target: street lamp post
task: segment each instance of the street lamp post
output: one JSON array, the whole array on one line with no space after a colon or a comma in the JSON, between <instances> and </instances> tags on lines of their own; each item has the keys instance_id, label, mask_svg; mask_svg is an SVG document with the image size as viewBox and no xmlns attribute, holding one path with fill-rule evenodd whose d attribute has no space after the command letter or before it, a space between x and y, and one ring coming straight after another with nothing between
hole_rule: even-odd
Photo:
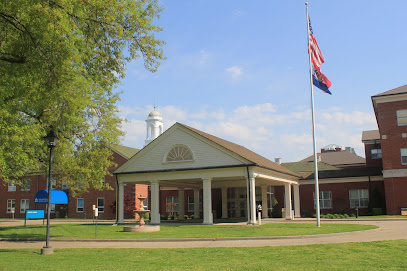
<instances>
[{"instance_id":1,"label":"street lamp post","mask_svg":"<svg viewBox=\"0 0 407 271\"><path fill-rule=\"evenodd\" d=\"M47 220L46 241L46 245L42 248L41 253L41 254L45 255L49 254L53 254L53 249L49 244L50 217L51 205L51 194L52 184L51 186L52 178L52 169L53 153L53 149L56 145L57 140L58 138L52 129L47 135L45 138L46 141L49 149L50 149L49 162L48 186L48 192L47 213Z\"/></svg>"}]
</instances>

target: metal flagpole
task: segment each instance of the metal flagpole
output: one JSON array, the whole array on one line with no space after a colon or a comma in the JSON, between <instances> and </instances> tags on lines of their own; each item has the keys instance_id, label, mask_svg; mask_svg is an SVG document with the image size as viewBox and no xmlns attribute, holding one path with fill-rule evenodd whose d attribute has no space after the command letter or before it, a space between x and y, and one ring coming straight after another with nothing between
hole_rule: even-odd
<instances>
[{"instance_id":1,"label":"metal flagpole","mask_svg":"<svg viewBox=\"0 0 407 271\"><path fill-rule=\"evenodd\" d=\"M308 8L308 2L305 3L306 9L307 24L308 42L309 65L310 80L311 98L312 127L313 141L314 170L315 182L315 195L316 211L317 223L317 227L320 227L320 210L319 193L318 170L317 152L316 147L316 138L315 125L314 102L313 87L312 68L311 59L310 36L310 28Z\"/></svg>"}]
</instances>

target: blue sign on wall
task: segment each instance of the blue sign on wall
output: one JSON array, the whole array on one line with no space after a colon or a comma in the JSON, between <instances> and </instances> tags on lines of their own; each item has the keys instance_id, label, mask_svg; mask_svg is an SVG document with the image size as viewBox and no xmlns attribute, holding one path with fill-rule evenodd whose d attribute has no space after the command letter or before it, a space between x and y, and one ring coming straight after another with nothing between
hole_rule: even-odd
<instances>
[{"instance_id":1,"label":"blue sign on wall","mask_svg":"<svg viewBox=\"0 0 407 271\"><path fill-rule=\"evenodd\" d=\"M68 204L68 196L67 192L60 190L51 190L51 204ZM48 190L39 190L36 194L35 196L34 203L39 204L47 204L48 202Z\"/></svg>"},{"instance_id":2,"label":"blue sign on wall","mask_svg":"<svg viewBox=\"0 0 407 271\"><path fill-rule=\"evenodd\" d=\"M44 210L26 210L26 218L29 219L43 219L44 217Z\"/></svg>"}]
</instances>

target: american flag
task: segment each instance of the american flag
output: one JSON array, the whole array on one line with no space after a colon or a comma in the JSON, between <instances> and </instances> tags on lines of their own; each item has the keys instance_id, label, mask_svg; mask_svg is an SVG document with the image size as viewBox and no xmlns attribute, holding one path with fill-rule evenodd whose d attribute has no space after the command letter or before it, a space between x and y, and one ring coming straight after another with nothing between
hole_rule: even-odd
<instances>
[{"instance_id":1,"label":"american flag","mask_svg":"<svg viewBox=\"0 0 407 271\"><path fill-rule=\"evenodd\" d=\"M313 72L313 83L314 85L327 93L332 94L329 90L331 83L327 77L321 72L320 67L325 61L324 57L321 51L313 34L313 32L310 20L309 21L309 49L311 56L311 60Z\"/></svg>"}]
</instances>

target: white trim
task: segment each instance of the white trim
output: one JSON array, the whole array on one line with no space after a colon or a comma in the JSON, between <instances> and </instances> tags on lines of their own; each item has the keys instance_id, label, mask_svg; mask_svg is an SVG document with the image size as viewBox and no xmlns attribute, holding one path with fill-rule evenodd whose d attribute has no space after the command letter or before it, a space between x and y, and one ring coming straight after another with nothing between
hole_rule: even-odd
<instances>
[{"instance_id":1,"label":"white trim","mask_svg":"<svg viewBox=\"0 0 407 271\"><path fill-rule=\"evenodd\" d=\"M368 176L365 176L361 177L356 177L340 178L320 179L319 178L319 183L322 184L342 183L362 182L368 182L369 180ZM370 181L382 181L384 180L383 176L371 176L370 179ZM314 181L312 180L308 180L304 181L300 181L300 184L303 185L310 184L314 184Z\"/></svg>"},{"instance_id":2,"label":"white trim","mask_svg":"<svg viewBox=\"0 0 407 271\"><path fill-rule=\"evenodd\" d=\"M407 177L407 169L391 169L389 170L383 170L383 177L385 178L402 177Z\"/></svg>"}]
</instances>

